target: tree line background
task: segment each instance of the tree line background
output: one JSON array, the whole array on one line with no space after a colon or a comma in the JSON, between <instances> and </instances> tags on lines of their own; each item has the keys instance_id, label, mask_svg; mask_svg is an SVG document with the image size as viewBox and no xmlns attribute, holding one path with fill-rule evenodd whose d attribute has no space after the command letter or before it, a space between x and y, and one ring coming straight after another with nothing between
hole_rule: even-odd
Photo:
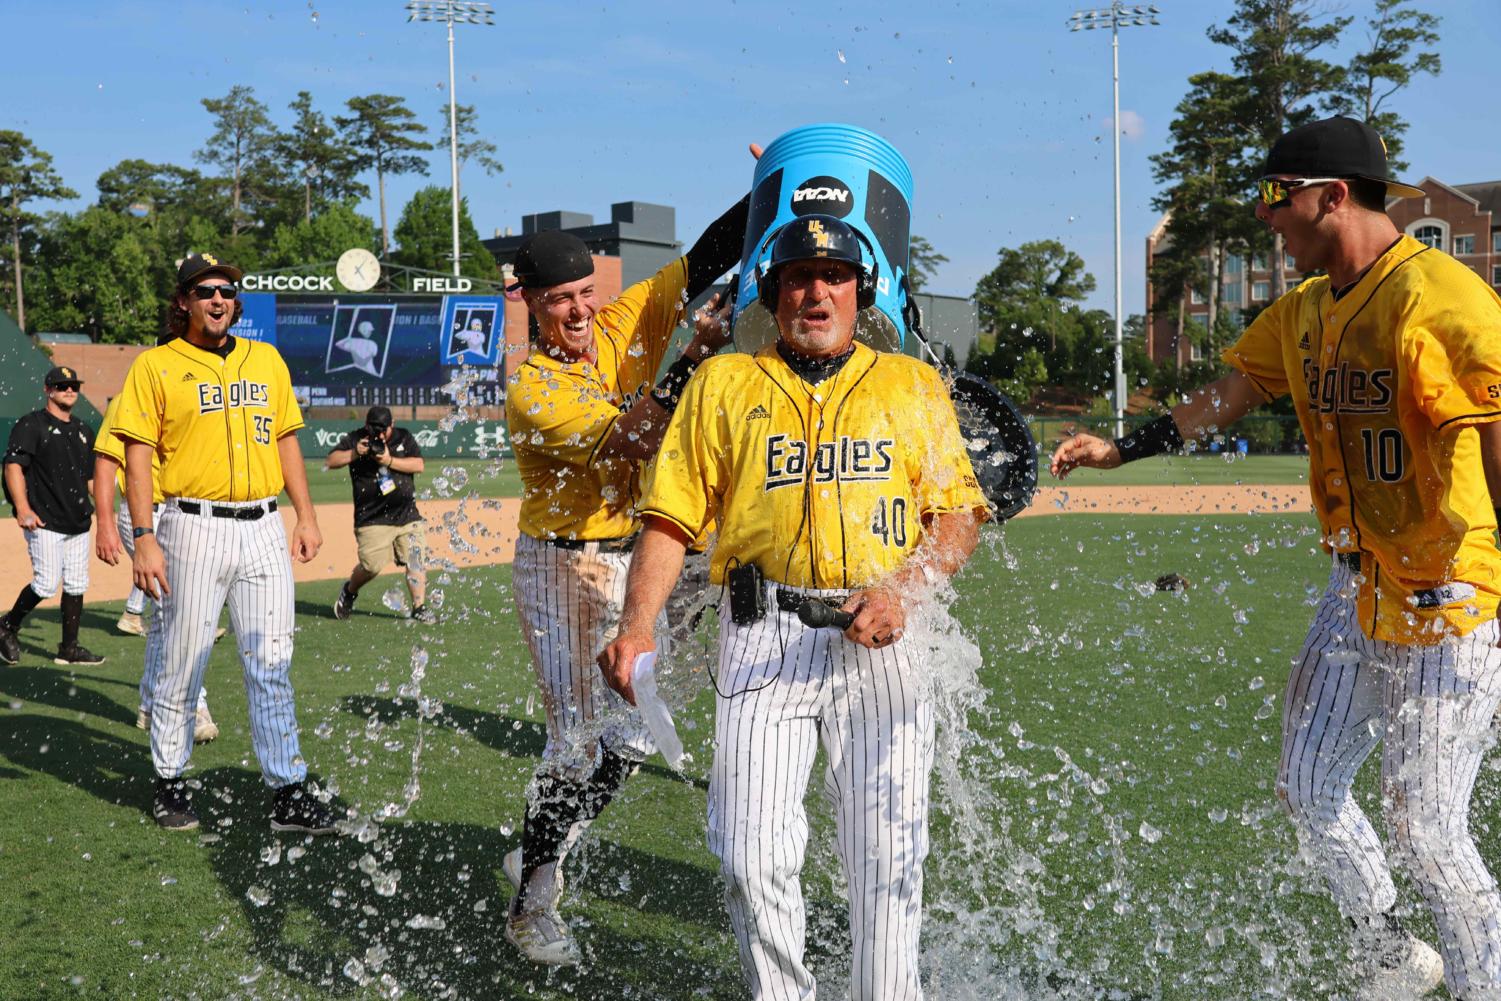
<instances>
[{"instance_id":1,"label":"tree line background","mask_svg":"<svg viewBox=\"0 0 1501 1001\"><path fill-rule=\"evenodd\" d=\"M99 176L95 202L78 212L34 212L35 202L78 197L52 167L50 156L17 131L0 131L0 297L25 330L83 331L96 341L137 344L155 339L173 280L167 262L191 248L215 247L250 270L261 271L331 260L350 247L365 247L396 264L438 271L450 270L449 189L436 185L419 190L390 224L384 181L395 174L428 173L427 151L449 145L446 103L436 141L403 99L382 93L354 97L330 117L302 90L279 119L244 85L202 102L212 128L191 166L125 159ZM1350 114L1370 122L1386 139L1394 171L1401 171L1405 122L1391 102L1416 76L1440 72L1438 17L1409 0L1358 0L1358 14L1318 0L1234 0L1230 15L1207 33L1226 53L1228 67L1190 75L1163 148L1150 157L1159 189L1151 205L1168 214L1167 237L1149 273L1156 309L1209 359L1180 367L1173 358L1154 369L1145 350L1146 317L1125 320L1128 384L1165 402L1224 371L1216 357L1261 307L1253 303L1231 309L1220 301L1228 259L1282 261L1281 241L1253 217L1254 186L1270 142L1291 127L1332 113ZM1108 414L1113 367L1113 315L1084 307L1097 282L1080 255L1057 239L1045 238L999 249L996 265L973 289L981 333L966 366L1033 408L1073 406ZM501 172L495 145L481 138L473 106L458 107L460 167ZM461 210L462 272L474 278L497 277L464 205ZM921 288L947 259L919 235L912 238L912 287ZM1192 292L1208 303L1208 323L1190 318L1185 307ZM375 185L378 221L356 211ZM1272 268L1273 299L1286 289L1282 268Z\"/></svg>"}]
</instances>

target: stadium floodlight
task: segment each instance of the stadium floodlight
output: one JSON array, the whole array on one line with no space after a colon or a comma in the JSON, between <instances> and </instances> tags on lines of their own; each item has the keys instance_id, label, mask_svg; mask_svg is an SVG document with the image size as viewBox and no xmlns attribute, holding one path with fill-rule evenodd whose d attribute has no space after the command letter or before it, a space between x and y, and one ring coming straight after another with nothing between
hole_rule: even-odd
<instances>
[{"instance_id":1,"label":"stadium floodlight","mask_svg":"<svg viewBox=\"0 0 1501 1001\"><path fill-rule=\"evenodd\" d=\"M1113 115L1112 122L1114 161L1113 177L1114 195L1114 294L1115 298L1114 353L1114 387L1115 437L1124 436L1124 411L1127 393L1123 363L1123 295L1120 168L1119 51L1118 32L1121 27L1158 25L1159 8L1154 5L1128 6L1116 0L1109 8L1079 10L1066 21L1071 31L1108 27L1112 32Z\"/></svg>"},{"instance_id":2,"label":"stadium floodlight","mask_svg":"<svg viewBox=\"0 0 1501 1001\"><path fill-rule=\"evenodd\" d=\"M466 0L410 0L405 6L408 13L408 21L443 22L447 27L450 109L452 264L454 277L460 276L461 260L459 221L460 203L458 176L454 43L454 23L494 26L493 7L489 3Z\"/></svg>"}]
</instances>

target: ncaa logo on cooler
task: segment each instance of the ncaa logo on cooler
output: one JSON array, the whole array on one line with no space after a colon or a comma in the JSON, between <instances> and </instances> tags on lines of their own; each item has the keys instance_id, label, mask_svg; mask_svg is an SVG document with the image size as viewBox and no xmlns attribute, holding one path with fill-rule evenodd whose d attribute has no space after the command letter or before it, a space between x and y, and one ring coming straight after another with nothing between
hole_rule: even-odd
<instances>
[{"instance_id":1,"label":"ncaa logo on cooler","mask_svg":"<svg viewBox=\"0 0 1501 1001\"><path fill-rule=\"evenodd\" d=\"M853 198L850 188L840 179L826 175L819 175L806 180L792 193L791 208L795 215L824 214L842 218L849 214L853 207Z\"/></svg>"}]
</instances>

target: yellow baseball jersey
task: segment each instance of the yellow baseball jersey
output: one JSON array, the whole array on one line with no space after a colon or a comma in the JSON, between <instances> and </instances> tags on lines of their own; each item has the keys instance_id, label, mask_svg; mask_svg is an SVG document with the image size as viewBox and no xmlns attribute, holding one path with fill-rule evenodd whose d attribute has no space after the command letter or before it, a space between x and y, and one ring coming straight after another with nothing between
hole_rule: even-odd
<instances>
[{"instance_id":1,"label":"yellow baseball jersey","mask_svg":"<svg viewBox=\"0 0 1501 1001\"><path fill-rule=\"evenodd\" d=\"M520 531L536 538L610 539L632 535L637 526L633 506L637 497L636 464L627 460L600 460L598 452L621 414L642 397L657 373L674 330L683 317L683 298L687 275L686 258L678 258L647 280L631 286L594 316L596 362L562 362L536 347L511 378L506 395L506 408L514 455L524 488L519 520Z\"/></svg>"},{"instance_id":2,"label":"yellow baseball jersey","mask_svg":"<svg viewBox=\"0 0 1501 1001\"><path fill-rule=\"evenodd\" d=\"M1358 600L1362 628L1376 639L1432 645L1446 634L1464 634L1495 615L1501 595L1501 558L1491 536L1497 525L1483 470L1477 424L1501 419L1501 299L1468 268L1437 250L1404 236L1378 259L1354 287L1336 300L1326 276L1307 280L1269 306L1223 356L1270 399L1291 393L1309 447L1311 495L1328 545L1337 550L1362 552L1364 581Z\"/></svg>"},{"instance_id":3,"label":"yellow baseball jersey","mask_svg":"<svg viewBox=\"0 0 1501 1001\"><path fill-rule=\"evenodd\" d=\"M772 344L754 355L736 354L708 359L689 381L646 484L640 512L672 521L691 537L698 537L710 519L717 519L720 533L711 558L711 580L723 584L728 565L755 563L769 579L794 587L849 589L871 585L901 565L922 539L924 515L986 510L946 387L936 369L905 355L878 353L861 344L837 375L811 386L788 367Z\"/></svg>"},{"instance_id":4,"label":"yellow baseball jersey","mask_svg":"<svg viewBox=\"0 0 1501 1001\"><path fill-rule=\"evenodd\" d=\"M153 445L162 464L157 484L163 496L246 502L275 496L283 490L284 482L277 441L304 426L301 413L292 391L288 369L278 352L269 344L238 338L226 358L178 339L140 354L131 366L117 402L114 432L117 436Z\"/></svg>"},{"instance_id":5,"label":"yellow baseball jersey","mask_svg":"<svg viewBox=\"0 0 1501 1001\"><path fill-rule=\"evenodd\" d=\"M113 432L120 399L117 395L111 399L107 407L99 433L95 441L94 452L115 460L119 464L115 476L117 488L123 498L126 492L124 442ZM163 496L160 488L161 460L159 454L154 452L152 462L153 503L161 503Z\"/></svg>"}]
</instances>

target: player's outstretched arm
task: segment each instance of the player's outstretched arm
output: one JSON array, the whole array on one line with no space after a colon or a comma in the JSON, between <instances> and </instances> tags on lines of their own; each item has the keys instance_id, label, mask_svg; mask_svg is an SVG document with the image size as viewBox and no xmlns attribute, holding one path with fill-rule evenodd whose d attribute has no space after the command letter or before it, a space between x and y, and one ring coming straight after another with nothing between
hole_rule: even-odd
<instances>
[{"instance_id":1,"label":"player's outstretched arm","mask_svg":"<svg viewBox=\"0 0 1501 1001\"><path fill-rule=\"evenodd\" d=\"M852 594L841 608L856 616L844 635L852 641L874 649L889 645L902 636L908 604L931 591L935 585L953 576L964 566L978 543L980 518L975 512L942 512L924 519L924 542L911 554L898 571L879 585Z\"/></svg>"},{"instance_id":2,"label":"player's outstretched arm","mask_svg":"<svg viewBox=\"0 0 1501 1001\"><path fill-rule=\"evenodd\" d=\"M113 457L96 453L92 484L96 521L96 556L109 565L118 565L123 548L115 518L114 489L115 475L120 466Z\"/></svg>"},{"instance_id":3,"label":"player's outstretched arm","mask_svg":"<svg viewBox=\"0 0 1501 1001\"><path fill-rule=\"evenodd\" d=\"M674 398L680 395L684 384L696 365L716 353L730 341L728 322L732 304L727 302L721 307L716 293L695 316L695 334L679 360L657 386L617 419L597 454L601 458L623 458L641 461L652 459L660 446L671 415L658 399L665 393ZM688 371L678 379L674 376L680 366Z\"/></svg>"},{"instance_id":4,"label":"player's outstretched arm","mask_svg":"<svg viewBox=\"0 0 1501 1001\"><path fill-rule=\"evenodd\" d=\"M635 698L631 682L635 660L642 653L655 650L654 625L681 573L685 551L691 541L674 525L662 519L649 516L632 554L623 613L616 638L598 655L597 661L608 685L634 706Z\"/></svg>"},{"instance_id":5,"label":"player's outstretched arm","mask_svg":"<svg viewBox=\"0 0 1501 1001\"><path fill-rule=\"evenodd\" d=\"M126 467L126 499L133 526L149 526L153 525L152 510L153 497L152 462L154 446L133 440L124 439ZM166 576L165 558L153 531L136 538L132 567L134 584L158 602L162 595L171 593Z\"/></svg>"},{"instance_id":6,"label":"player's outstretched arm","mask_svg":"<svg viewBox=\"0 0 1501 1001\"><path fill-rule=\"evenodd\" d=\"M277 444L286 492L296 515L296 522L289 544L291 555L300 562L310 562L321 548L322 540L315 509L311 501L303 458L295 433L291 432L278 439Z\"/></svg>"}]
</instances>

